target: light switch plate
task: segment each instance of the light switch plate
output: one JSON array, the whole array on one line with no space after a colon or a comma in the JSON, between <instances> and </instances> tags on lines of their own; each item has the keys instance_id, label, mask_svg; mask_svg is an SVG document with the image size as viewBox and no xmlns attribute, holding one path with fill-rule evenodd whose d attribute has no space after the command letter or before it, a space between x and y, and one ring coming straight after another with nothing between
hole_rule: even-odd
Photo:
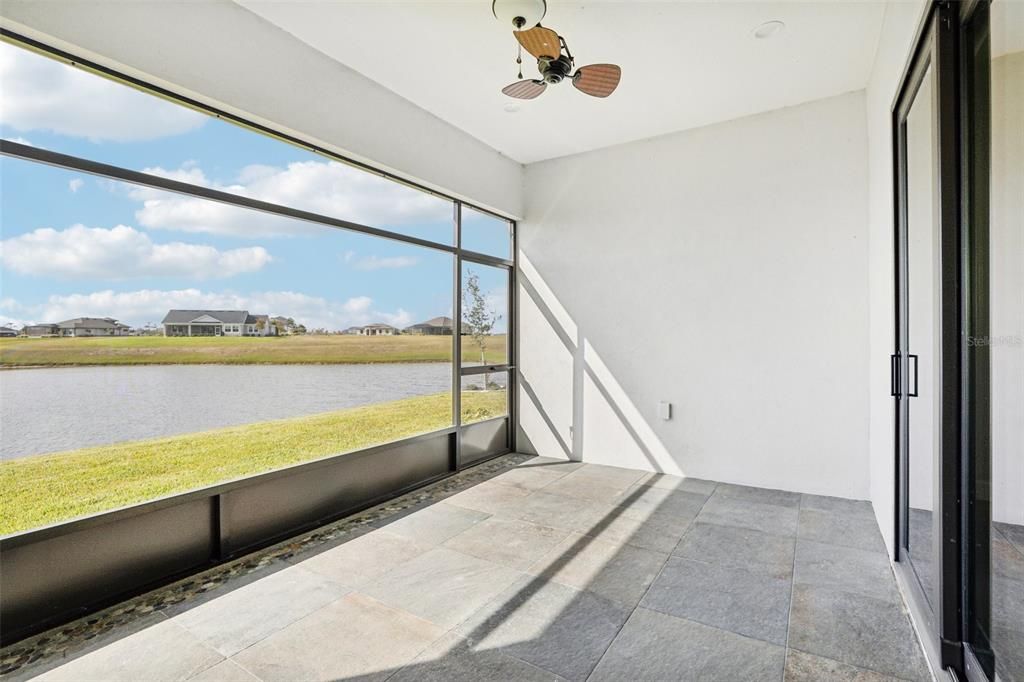
<instances>
[{"instance_id":1,"label":"light switch plate","mask_svg":"<svg viewBox=\"0 0 1024 682\"><path fill-rule=\"evenodd\" d=\"M661 419L666 421L672 418L672 403L661 401L663 402L659 402L658 409L658 414Z\"/></svg>"}]
</instances>

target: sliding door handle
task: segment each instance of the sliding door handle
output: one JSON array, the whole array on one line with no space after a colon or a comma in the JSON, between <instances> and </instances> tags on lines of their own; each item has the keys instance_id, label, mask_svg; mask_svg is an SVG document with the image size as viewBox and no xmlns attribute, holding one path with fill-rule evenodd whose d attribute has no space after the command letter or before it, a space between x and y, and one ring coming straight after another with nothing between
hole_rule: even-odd
<instances>
[{"instance_id":1,"label":"sliding door handle","mask_svg":"<svg viewBox=\"0 0 1024 682\"><path fill-rule=\"evenodd\" d=\"M894 397L899 397L899 356L896 354L891 354L890 359L890 374L891 396Z\"/></svg>"},{"instance_id":2,"label":"sliding door handle","mask_svg":"<svg viewBox=\"0 0 1024 682\"><path fill-rule=\"evenodd\" d=\"M918 397L918 356L913 354L908 354L908 359L912 362L913 368L913 389L908 394L909 397Z\"/></svg>"}]
</instances>

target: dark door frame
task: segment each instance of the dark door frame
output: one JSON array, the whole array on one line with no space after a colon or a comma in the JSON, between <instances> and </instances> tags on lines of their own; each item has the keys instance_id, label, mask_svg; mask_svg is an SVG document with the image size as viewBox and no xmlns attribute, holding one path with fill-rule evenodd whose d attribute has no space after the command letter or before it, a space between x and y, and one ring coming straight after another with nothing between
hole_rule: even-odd
<instances>
[{"instance_id":1,"label":"dark door frame","mask_svg":"<svg viewBox=\"0 0 1024 682\"><path fill-rule=\"evenodd\" d=\"M960 294L962 286L960 218L961 204L960 168L959 73L958 6L942 0L933 2L923 17L913 53L892 109L894 160L895 343L893 381L896 422L895 453L896 478L895 555L897 572L908 594L911 611L920 628L929 657L943 668L962 670L961 544L960 499L962 332ZM906 118L930 66L935 79L934 112L937 191L936 216L939 222L939 313L940 357L936 359L939 369L940 422L938 428L938 448L934 463L933 557L938 588L931 609L917 576L907 559L909 439L907 429L910 398L910 350L907 346L908 301L907 244Z\"/></svg>"},{"instance_id":2,"label":"dark door frame","mask_svg":"<svg viewBox=\"0 0 1024 682\"><path fill-rule=\"evenodd\" d=\"M962 438L961 451L962 483L963 589L961 594L963 619L963 673L968 680L994 680L995 657L989 636L991 625L991 481L991 390L989 256L991 149L991 103L990 0L966 0L960 4L956 23L960 49L960 97L962 213L961 218L963 287L961 297L964 342L962 346L963 385L961 410Z\"/></svg>"},{"instance_id":3,"label":"dark door frame","mask_svg":"<svg viewBox=\"0 0 1024 682\"><path fill-rule=\"evenodd\" d=\"M896 474L895 555L897 574L907 591L909 604L931 658L960 679L985 680L994 679L994 658L987 637L991 606L990 548L991 498L991 379L989 337L989 178L991 174L989 16L990 0L933 0L924 16L893 107L895 303L896 345L892 366L896 424ZM937 210L940 238L940 362L941 420L935 470L934 560L938 582L935 609L929 609L914 571L905 559L907 520L907 414L909 363L906 346L907 296L905 263L907 204L905 120L929 64L935 73Z\"/></svg>"}]
</instances>

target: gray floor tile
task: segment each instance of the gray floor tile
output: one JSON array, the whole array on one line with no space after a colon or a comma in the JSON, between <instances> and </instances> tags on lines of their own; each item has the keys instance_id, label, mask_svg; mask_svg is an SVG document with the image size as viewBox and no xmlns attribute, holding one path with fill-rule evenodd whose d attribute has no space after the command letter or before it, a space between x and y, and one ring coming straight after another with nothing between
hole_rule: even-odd
<instances>
[{"instance_id":1,"label":"gray floor tile","mask_svg":"<svg viewBox=\"0 0 1024 682\"><path fill-rule=\"evenodd\" d=\"M525 503L525 499L530 495L530 491L519 486L505 485L491 481L485 481L445 499L445 503L497 516L514 517L516 513Z\"/></svg>"},{"instance_id":2,"label":"gray floor tile","mask_svg":"<svg viewBox=\"0 0 1024 682\"><path fill-rule=\"evenodd\" d=\"M785 655L785 648L639 607L632 615L601 660L590 681L606 680L616 682L623 680L690 680L702 682L716 680L755 680L759 681L782 680Z\"/></svg>"},{"instance_id":3,"label":"gray floor tile","mask_svg":"<svg viewBox=\"0 0 1024 682\"><path fill-rule=\"evenodd\" d=\"M637 483L658 488L687 492L710 496L718 484L714 481L661 473L647 473Z\"/></svg>"},{"instance_id":4,"label":"gray floor tile","mask_svg":"<svg viewBox=\"0 0 1024 682\"><path fill-rule=\"evenodd\" d=\"M790 647L852 665L910 680L930 681L930 676L912 626L901 604L872 598L857 594L797 584L794 588L789 640Z\"/></svg>"},{"instance_id":5,"label":"gray floor tile","mask_svg":"<svg viewBox=\"0 0 1024 682\"><path fill-rule=\"evenodd\" d=\"M794 556L795 539L734 526L724 526L697 522L692 525L672 553L681 557L730 566L755 568L762 565L767 570L787 574L792 571Z\"/></svg>"},{"instance_id":6,"label":"gray floor tile","mask_svg":"<svg viewBox=\"0 0 1024 682\"><path fill-rule=\"evenodd\" d=\"M184 680L220 662L223 657L177 624L166 620L151 627L109 644L34 678L44 682L137 682L141 680L156 682Z\"/></svg>"},{"instance_id":7,"label":"gray floor tile","mask_svg":"<svg viewBox=\"0 0 1024 682\"><path fill-rule=\"evenodd\" d=\"M627 491L633 483L616 482L604 477L588 475L586 469L580 469L554 481L543 488L545 492L612 505L619 504L624 498Z\"/></svg>"},{"instance_id":8,"label":"gray floor tile","mask_svg":"<svg viewBox=\"0 0 1024 682\"><path fill-rule=\"evenodd\" d=\"M791 648L787 653L785 672L785 682L900 682L899 678L894 677L797 650Z\"/></svg>"},{"instance_id":9,"label":"gray floor tile","mask_svg":"<svg viewBox=\"0 0 1024 682\"><path fill-rule=\"evenodd\" d=\"M390 682L478 682L482 680L514 680L518 682L560 682L563 678L526 662L505 654L497 649L479 648L452 634L447 634L430 647L414 661L390 678Z\"/></svg>"},{"instance_id":10,"label":"gray floor tile","mask_svg":"<svg viewBox=\"0 0 1024 682\"><path fill-rule=\"evenodd\" d=\"M76 642L56 655L46 656L17 670L2 676L3 682L21 682L36 678L45 672L69 663L92 652L100 650L134 634L141 632L158 624L166 622L167 618L165 612L152 612L137 620L120 624L113 629L99 632L87 640ZM0 661L6 662L8 652L0 648ZM42 633L40 637L47 638L49 633ZM19 647L17 642L13 647Z\"/></svg>"},{"instance_id":11,"label":"gray floor tile","mask_svg":"<svg viewBox=\"0 0 1024 682\"><path fill-rule=\"evenodd\" d=\"M1024 552L1024 525L997 522L993 524L1000 533L1009 541Z\"/></svg>"},{"instance_id":12,"label":"gray floor tile","mask_svg":"<svg viewBox=\"0 0 1024 682\"><path fill-rule=\"evenodd\" d=\"M586 535L599 538L614 544L628 544L666 554L670 553L693 522L694 512L687 514L673 514L657 512L645 515L631 514L620 507L609 506L592 520L580 525L576 530Z\"/></svg>"},{"instance_id":13,"label":"gray floor tile","mask_svg":"<svg viewBox=\"0 0 1024 682\"><path fill-rule=\"evenodd\" d=\"M169 605L163 612L166 617L171 618L192 610L205 603L212 602L245 586L259 581L287 568L292 565L286 561L278 562L274 561L257 567L252 571L233 576L228 580L196 595L193 598Z\"/></svg>"},{"instance_id":14,"label":"gray floor tile","mask_svg":"<svg viewBox=\"0 0 1024 682\"><path fill-rule=\"evenodd\" d=\"M787 682L831 679L867 682L928 678L922 654L898 596L871 506L865 502L768 490L535 457L489 481L384 521L263 570L231 579L226 586L153 616L148 628L112 637L59 667L37 665L17 672L15 680L45 672L44 679L77 681L194 679L200 682L275 680L475 680L485 679L545 681L599 679L779 680L785 667ZM1024 609L1024 586L1009 538L1018 528L997 526L994 543L996 585L994 637L1002 665L1022 665L1015 652L1024 649L1024 634L1015 628ZM914 547L920 551L927 539L915 536ZM211 645L235 656L226 661Z\"/></svg>"},{"instance_id":15,"label":"gray floor tile","mask_svg":"<svg viewBox=\"0 0 1024 682\"><path fill-rule=\"evenodd\" d=\"M342 544L308 558L296 557L291 561L302 568L327 577L350 588L358 589L390 570L430 550L431 546L421 544L411 539L392 533L386 529L375 529L374 531L354 538Z\"/></svg>"},{"instance_id":16,"label":"gray floor tile","mask_svg":"<svg viewBox=\"0 0 1024 682\"><path fill-rule=\"evenodd\" d=\"M244 669L238 664L232 660L227 659L205 670L194 677L189 678L189 682L260 682L259 678Z\"/></svg>"},{"instance_id":17,"label":"gray floor tile","mask_svg":"<svg viewBox=\"0 0 1024 682\"><path fill-rule=\"evenodd\" d=\"M798 516L798 508L757 502L726 496L720 496L717 490L706 502L698 516L696 521L722 525L736 526L789 537L796 536Z\"/></svg>"},{"instance_id":18,"label":"gray floor tile","mask_svg":"<svg viewBox=\"0 0 1024 682\"><path fill-rule=\"evenodd\" d=\"M542 489L531 494L514 514L515 518L547 526L569 530L575 530L596 523L609 506L563 495L553 494Z\"/></svg>"},{"instance_id":19,"label":"gray floor tile","mask_svg":"<svg viewBox=\"0 0 1024 682\"><path fill-rule=\"evenodd\" d=\"M267 682L297 682L309 680L338 680L358 677L365 680L384 679L411 661L445 633L444 628L402 611L390 608L364 595L352 593L278 632L236 655L235 660L244 668Z\"/></svg>"},{"instance_id":20,"label":"gray floor tile","mask_svg":"<svg viewBox=\"0 0 1024 682\"><path fill-rule=\"evenodd\" d=\"M568 473L582 467L586 466L585 462L552 457L540 456L536 456L517 465L517 468L525 469L534 468L542 468L549 470Z\"/></svg>"},{"instance_id":21,"label":"gray floor tile","mask_svg":"<svg viewBox=\"0 0 1024 682\"><path fill-rule=\"evenodd\" d=\"M531 466L527 465L521 465L502 473L489 480L500 484L517 486L531 491L541 489L572 472L562 467L538 465Z\"/></svg>"},{"instance_id":22,"label":"gray floor tile","mask_svg":"<svg viewBox=\"0 0 1024 682\"><path fill-rule=\"evenodd\" d=\"M1013 580L996 576L992 580L991 586L992 596L992 626L1020 631L1024 632L1024 581Z\"/></svg>"},{"instance_id":23,"label":"gray floor tile","mask_svg":"<svg viewBox=\"0 0 1024 682\"><path fill-rule=\"evenodd\" d=\"M531 573L580 590L589 590L612 601L631 607L636 605L658 573L667 558L666 554L628 545L610 543L596 538L574 533L559 544L531 569Z\"/></svg>"},{"instance_id":24,"label":"gray floor tile","mask_svg":"<svg viewBox=\"0 0 1024 682\"><path fill-rule=\"evenodd\" d=\"M1024 581L1024 552L1020 551L1011 543L998 534L991 535L992 554L991 558L992 572L995 576L1015 580Z\"/></svg>"},{"instance_id":25,"label":"gray floor tile","mask_svg":"<svg viewBox=\"0 0 1024 682\"><path fill-rule=\"evenodd\" d=\"M856 593L892 602L900 602L900 597L888 558L881 553L799 539L797 543L794 581L802 584Z\"/></svg>"},{"instance_id":26,"label":"gray floor tile","mask_svg":"<svg viewBox=\"0 0 1024 682\"><path fill-rule=\"evenodd\" d=\"M575 478L585 478L606 485L628 488L644 477L646 473L639 470L605 465L584 463L584 466L571 473Z\"/></svg>"},{"instance_id":27,"label":"gray floor tile","mask_svg":"<svg viewBox=\"0 0 1024 682\"><path fill-rule=\"evenodd\" d=\"M173 617L174 621L224 656L230 656L346 594L350 589L328 578L296 566L291 566Z\"/></svg>"},{"instance_id":28,"label":"gray floor tile","mask_svg":"<svg viewBox=\"0 0 1024 682\"><path fill-rule=\"evenodd\" d=\"M390 532L410 539L422 544L435 545L440 544L477 523L489 517L489 514L440 502L425 507L391 522L381 522L379 526L385 528Z\"/></svg>"},{"instance_id":29,"label":"gray floor tile","mask_svg":"<svg viewBox=\"0 0 1024 682\"><path fill-rule=\"evenodd\" d=\"M643 607L776 644L785 645L790 598L790 578L788 572L771 573L762 568L754 569L724 566L671 557L640 603Z\"/></svg>"},{"instance_id":30,"label":"gray floor tile","mask_svg":"<svg viewBox=\"0 0 1024 682\"><path fill-rule=\"evenodd\" d=\"M496 649L571 680L584 680L593 669L603 653L629 615L629 609L589 592L581 591L542 578L530 577L519 581L458 627L458 634L470 640L477 648Z\"/></svg>"},{"instance_id":31,"label":"gray floor tile","mask_svg":"<svg viewBox=\"0 0 1024 682\"><path fill-rule=\"evenodd\" d=\"M625 495L618 505L630 516L638 518L645 518L653 513L676 514L692 517L698 513L707 499L703 494L657 488L641 484L636 484L626 491Z\"/></svg>"},{"instance_id":32,"label":"gray floor tile","mask_svg":"<svg viewBox=\"0 0 1024 682\"><path fill-rule=\"evenodd\" d=\"M885 548L881 534L874 516L857 516L839 513L821 511L813 509L800 509L798 534L800 538L871 551L884 554Z\"/></svg>"},{"instance_id":33,"label":"gray floor tile","mask_svg":"<svg viewBox=\"0 0 1024 682\"><path fill-rule=\"evenodd\" d=\"M1024 631L1014 630L998 627L993 627L991 640L996 657L996 668L1002 679L1007 682L1012 682L1024 679Z\"/></svg>"},{"instance_id":34,"label":"gray floor tile","mask_svg":"<svg viewBox=\"0 0 1024 682\"><path fill-rule=\"evenodd\" d=\"M874 516L872 505L869 501L816 495L802 494L801 508L806 509L859 516Z\"/></svg>"},{"instance_id":35,"label":"gray floor tile","mask_svg":"<svg viewBox=\"0 0 1024 682\"><path fill-rule=\"evenodd\" d=\"M514 519L502 519L493 517L485 520L445 542L444 546L497 564L525 571L564 539L571 532Z\"/></svg>"},{"instance_id":36,"label":"gray floor tile","mask_svg":"<svg viewBox=\"0 0 1024 682\"><path fill-rule=\"evenodd\" d=\"M714 495L733 499L794 508L799 507L801 495L797 493L781 490L753 487L727 483L719 483L715 489Z\"/></svg>"},{"instance_id":37,"label":"gray floor tile","mask_svg":"<svg viewBox=\"0 0 1024 682\"><path fill-rule=\"evenodd\" d=\"M448 628L455 626L506 588L523 574L512 569L444 547L439 547L409 561L364 587L361 591L387 605L398 608Z\"/></svg>"}]
</instances>

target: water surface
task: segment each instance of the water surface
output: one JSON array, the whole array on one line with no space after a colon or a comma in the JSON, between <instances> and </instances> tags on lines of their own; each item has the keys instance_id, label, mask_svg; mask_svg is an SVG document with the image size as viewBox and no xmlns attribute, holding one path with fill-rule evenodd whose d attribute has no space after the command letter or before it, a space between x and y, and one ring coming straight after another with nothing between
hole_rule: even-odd
<instances>
[{"instance_id":1,"label":"water surface","mask_svg":"<svg viewBox=\"0 0 1024 682\"><path fill-rule=\"evenodd\" d=\"M281 418L303 416L397 399L446 391L451 389L451 365L447 363L414 363L406 364L318 365L151 365L0 370L0 460L132 440L174 435Z\"/></svg>"}]
</instances>

